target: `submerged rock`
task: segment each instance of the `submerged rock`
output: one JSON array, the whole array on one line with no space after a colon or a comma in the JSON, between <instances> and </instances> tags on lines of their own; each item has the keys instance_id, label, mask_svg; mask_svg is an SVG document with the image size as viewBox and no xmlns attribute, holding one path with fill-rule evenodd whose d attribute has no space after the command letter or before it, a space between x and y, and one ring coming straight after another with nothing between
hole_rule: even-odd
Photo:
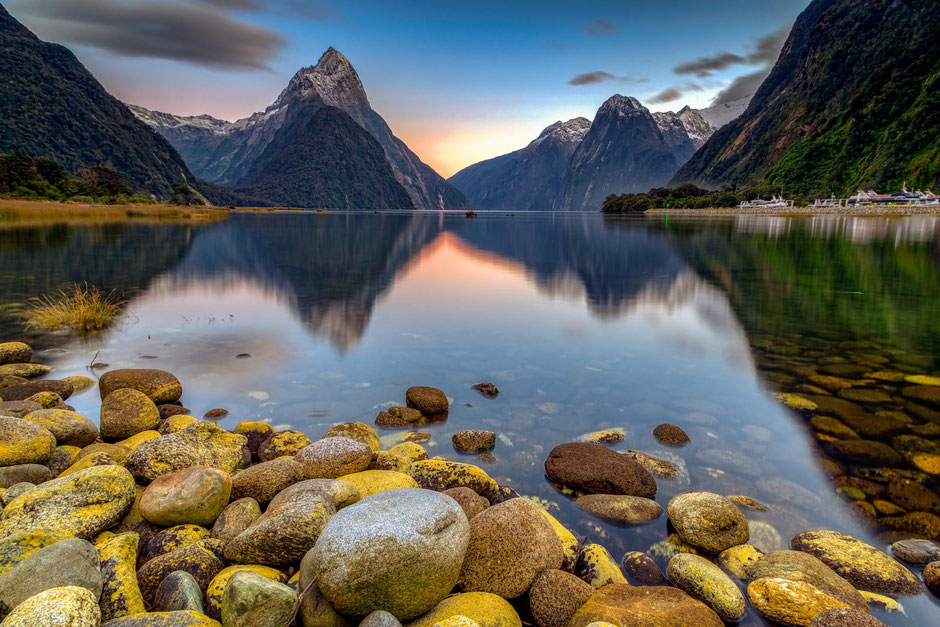
<instances>
[{"instance_id":1,"label":"submerged rock","mask_svg":"<svg viewBox=\"0 0 940 627\"><path fill-rule=\"evenodd\" d=\"M648 554L637 551L631 551L626 553L622 559L621 564L622 571L628 581L633 585L650 585L655 586L664 585L668 582L662 572L655 562Z\"/></svg>"},{"instance_id":2,"label":"submerged rock","mask_svg":"<svg viewBox=\"0 0 940 627\"><path fill-rule=\"evenodd\" d=\"M808 625L820 613L830 609L847 608L848 606L834 597L806 582L779 578L760 578L751 582L747 587L748 597L756 610L771 620L787 625Z\"/></svg>"},{"instance_id":3,"label":"submerged rock","mask_svg":"<svg viewBox=\"0 0 940 627\"><path fill-rule=\"evenodd\" d=\"M468 453L476 453L490 450L494 448L496 440L496 433L492 431L482 430L464 430L453 434L452 439L454 446L458 451Z\"/></svg>"},{"instance_id":4,"label":"submerged rock","mask_svg":"<svg viewBox=\"0 0 940 627\"><path fill-rule=\"evenodd\" d=\"M770 552L748 568L748 579L769 578L777 578L808 583L845 604L858 610L867 611L867 603L854 587L824 563L812 555L798 551L785 550Z\"/></svg>"},{"instance_id":5,"label":"submerged rock","mask_svg":"<svg viewBox=\"0 0 940 627\"><path fill-rule=\"evenodd\" d=\"M940 560L940 545L930 540L924 539L907 539L898 541L892 544L891 549L893 554L898 558L906 562L914 564L926 564L935 561Z\"/></svg>"},{"instance_id":6,"label":"submerged rock","mask_svg":"<svg viewBox=\"0 0 940 627\"><path fill-rule=\"evenodd\" d=\"M671 446L682 446L690 442L690 439L683 429L673 424L667 423L659 425L653 429L653 435L661 443Z\"/></svg>"},{"instance_id":7,"label":"submerged rock","mask_svg":"<svg viewBox=\"0 0 940 627\"><path fill-rule=\"evenodd\" d=\"M490 398L494 398L498 396L499 392L498 388L493 383L487 382L483 382L472 385L471 388L484 396Z\"/></svg>"},{"instance_id":8,"label":"submerged rock","mask_svg":"<svg viewBox=\"0 0 940 627\"><path fill-rule=\"evenodd\" d=\"M407 406L418 410L425 414L439 414L448 411L449 406L449 402L444 392L436 388L420 386L415 386L410 388L406 392L406 402Z\"/></svg>"},{"instance_id":9,"label":"submerged rock","mask_svg":"<svg viewBox=\"0 0 940 627\"><path fill-rule=\"evenodd\" d=\"M608 494L623 494L635 496L652 497L656 492L656 483L651 474L638 463L603 446L591 443L569 443L557 446L550 453L545 462L545 472L550 479L564 485L591 493Z\"/></svg>"},{"instance_id":10,"label":"submerged rock","mask_svg":"<svg viewBox=\"0 0 940 627\"><path fill-rule=\"evenodd\" d=\"M591 494L576 498L575 505L608 522L623 525L636 525L646 523L659 517L662 513L662 508L653 500L635 496L621 495Z\"/></svg>"}]
</instances>

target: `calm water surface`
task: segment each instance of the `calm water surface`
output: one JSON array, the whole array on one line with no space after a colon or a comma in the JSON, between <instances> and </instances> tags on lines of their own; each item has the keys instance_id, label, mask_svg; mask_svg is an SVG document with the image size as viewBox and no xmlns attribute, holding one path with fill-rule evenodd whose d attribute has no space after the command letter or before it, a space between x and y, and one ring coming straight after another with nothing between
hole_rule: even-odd
<instances>
[{"instance_id":1,"label":"calm water surface","mask_svg":"<svg viewBox=\"0 0 940 627\"><path fill-rule=\"evenodd\" d=\"M803 391L828 365L853 365L863 371L885 370L938 375L940 362L940 222L935 218L818 218L606 219L599 214L482 214L476 219L440 214L298 214L235 215L223 222L194 226L174 224L5 228L0 231L0 335L42 347L37 360L56 366L55 377L86 374L93 359L113 367L156 367L174 372L184 384L183 402L197 416L214 407L230 410L222 426L257 418L316 437L339 420L373 421L379 410L403 403L407 386L438 386L454 399L447 422L427 426L429 454L480 464L499 482L539 501L574 532L606 546L617 560L627 550L648 550L668 534L665 516L643 527L621 528L589 518L544 478L542 463L552 447L601 428L621 428L627 436L615 449L635 449L675 461L684 469L677 480L658 479L660 504L690 487L755 497L771 506L767 513L746 512L752 523L752 542L766 550L784 548L793 534L820 527L841 530L886 548L888 528L911 525L864 515L877 493L862 505L835 491L851 477L872 479L870 469L826 463L823 435L771 396L776 391ZM24 301L71 281L121 290L129 300L128 313L114 328L88 339L25 335L16 314ZM894 411L916 452L936 453L940 407L909 403L898 384L879 382L862 386L886 392L891 400L858 404L860 412ZM450 444L453 431L482 427L499 432L494 463L463 457ZM925 624L939 619L935 597L898 597L906 611L878 615L891 624ZM649 434L660 422L675 422L689 433L693 443L681 449L664 449ZM76 410L96 419L100 403L95 390L71 397ZM482 398L469 387L490 380L502 391L497 399ZM934 487L935 480L908 461L901 472ZM382 431L383 441L391 446L402 432ZM761 623L752 611L744 622Z\"/></svg>"}]
</instances>

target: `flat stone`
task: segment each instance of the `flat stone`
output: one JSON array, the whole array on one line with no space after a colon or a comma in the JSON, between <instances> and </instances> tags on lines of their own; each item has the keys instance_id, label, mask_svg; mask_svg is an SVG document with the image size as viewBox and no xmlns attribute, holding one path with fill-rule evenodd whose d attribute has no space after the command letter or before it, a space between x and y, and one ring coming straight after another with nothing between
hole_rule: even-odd
<instances>
[{"instance_id":1,"label":"flat stone","mask_svg":"<svg viewBox=\"0 0 940 627\"><path fill-rule=\"evenodd\" d=\"M656 483L651 474L638 463L603 446L590 443L568 443L554 447L545 462L545 472L550 479L567 486L590 493L609 494L622 494L634 496L651 497L656 494Z\"/></svg>"},{"instance_id":2,"label":"flat stone","mask_svg":"<svg viewBox=\"0 0 940 627\"><path fill-rule=\"evenodd\" d=\"M659 517L663 511L661 506L651 499L626 495L613 495L594 494L582 496L575 500L575 504L591 514L608 522L621 525L633 525L644 524Z\"/></svg>"},{"instance_id":3,"label":"flat stone","mask_svg":"<svg viewBox=\"0 0 940 627\"><path fill-rule=\"evenodd\" d=\"M908 563L915 564L926 564L935 561L940 560L940 545L930 540L924 539L905 539L893 543L891 547L892 553L898 558Z\"/></svg>"},{"instance_id":4,"label":"flat stone","mask_svg":"<svg viewBox=\"0 0 940 627\"><path fill-rule=\"evenodd\" d=\"M710 466L719 468L728 472L745 475L749 477L759 477L763 472L761 466L751 457L737 451L721 449L705 449L696 453L696 459Z\"/></svg>"},{"instance_id":5,"label":"flat stone","mask_svg":"<svg viewBox=\"0 0 940 627\"><path fill-rule=\"evenodd\" d=\"M667 513L678 534L685 542L715 554L733 546L746 543L749 537L748 521L731 500L713 493L692 491L681 494L673 498L667 506Z\"/></svg>"},{"instance_id":6,"label":"flat stone","mask_svg":"<svg viewBox=\"0 0 940 627\"><path fill-rule=\"evenodd\" d=\"M778 477L760 478L756 483L757 488L764 494L778 503L784 503L802 507L817 507L823 502L817 495L795 482Z\"/></svg>"},{"instance_id":7,"label":"flat stone","mask_svg":"<svg viewBox=\"0 0 940 627\"><path fill-rule=\"evenodd\" d=\"M934 491L921 483L898 477L891 479L887 486L885 494L889 500L908 510L916 510L940 513L940 496Z\"/></svg>"},{"instance_id":8,"label":"flat stone","mask_svg":"<svg viewBox=\"0 0 940 627\"><path fill-rule=\"evenodd\" d=\"M940 407L940 387L933 385L915 385L902 388L901 392L905 397L926 403L935 407Z\"/></svg>"}]
</instances>

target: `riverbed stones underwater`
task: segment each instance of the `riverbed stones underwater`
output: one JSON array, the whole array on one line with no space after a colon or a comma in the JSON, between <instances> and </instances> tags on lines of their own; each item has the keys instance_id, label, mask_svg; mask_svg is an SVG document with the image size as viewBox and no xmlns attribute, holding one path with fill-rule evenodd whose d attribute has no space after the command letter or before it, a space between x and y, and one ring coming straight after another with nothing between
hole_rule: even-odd
<instances>
[{"instance_id":1,"label":"riverbed stones underwater","mask_svg":"<svg viewBox=\"0 0 940 627\"><path fill-rule=\"evenodd\" d=\"M153 369L113 370L101 376L100 395L104 399L100 427L64 404L74 384L48 379L46 369L29 367L33 351L24 344L0 344L0 362L39 380L8 380L0 401L0 615L8 614L2 625L40 626L52 615L68 617L68 625L284 626L296 610L298 626L342 627L360 622L367 627L490 627L619 625L720 625L754 612L788 625L833 624L832 620L869 618L867 597L883 605L897 602L880 594L919 594L924 586L911 570L876 547L840 532L799 529L786 551L788 537L758 517L769 511L817 506L823 501L801 486L774 476L730 484L727 494L688 489L700 479L691 463L702 456L674 447L707 438L712 419L697 406L682 428L669 424L652 436L675 448L650 454L624 447L632 436L621 428L605 429L621 437L562 443L544 457L545 475L591 519L632 526L622 534L645 534L659 523L670 533L645 551L629 551L620 563L608 550L610 535L594 521L586 524L593 538L578 537L549 513L549 500L523 497L475 464L427 456L427 432L387 438L363 422L342 422L321 433L274 429L265 422L245 421L228 430L179 406L183 385L172 373ZM855 395L828 403L793 399L794 407L833 408L833 415L813 422L827 434L891 432L890 454L878 447L863 453L894 464L864 472L839 468L847 492L878 509L885 519L940 512L940 502L925 476L933 465L932 435L896 431L900 416L870 413L878 420L859 420L853 402L882 403L881 395ZM408 429L445 418L451 401L442 390L416 385L381 427ZM899 541L891 551L902 560L923 565L927 587L940 587L940 547L932 542L930 520L906 520L898 526L919 528L926 538ZM455 454L483 453L506 444L498 431L455 431ZM898 398L914 398L928 409L932 377L903 381ZM744 459L709 443L706 464ZM829 368L818 381L834 387L833 377L859 376L858 368ZM847 464L858 464L862 449L838 449ZM749 436L766 443L766 434L751 429ZM751 487L769 506L747 494Z\"/></svg>"}]
</instances>

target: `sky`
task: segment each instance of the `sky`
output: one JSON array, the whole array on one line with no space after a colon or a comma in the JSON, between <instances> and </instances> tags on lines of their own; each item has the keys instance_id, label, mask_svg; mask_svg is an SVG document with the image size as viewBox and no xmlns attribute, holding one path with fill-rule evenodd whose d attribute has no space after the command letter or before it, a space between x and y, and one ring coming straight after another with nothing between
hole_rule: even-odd
<instances>
[{"instance_id":1,"label":"sky","mask_svg":"<svg viewBox=\"0 0 940 627\"><path fill-rule=\"evenodd\" d=\"M313 64L330 45L347 56L359 74L373 106L413 151L445 177L468 165L523 147L552 122L582 116L592 119L598 107L614 93L633 96L654 111L676 111L686 105L698 108L751 93L769 71L793 21L810 0L691 0L621 1L491 0L463 1L299 0L1 0L8 10L43 39L67 45L112 94L126 102L180 115L208 114L232 121L268 107L299 68Z\"/></svg>"}]
</instances>

